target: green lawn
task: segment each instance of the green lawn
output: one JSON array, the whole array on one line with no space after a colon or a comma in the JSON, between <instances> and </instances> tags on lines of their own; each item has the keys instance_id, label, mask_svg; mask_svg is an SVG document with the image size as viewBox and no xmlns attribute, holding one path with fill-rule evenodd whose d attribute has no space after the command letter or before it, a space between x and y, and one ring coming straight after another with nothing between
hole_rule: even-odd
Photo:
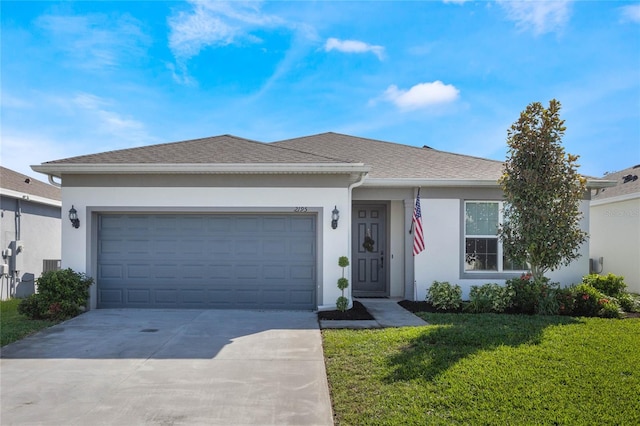
<instances>
[{"instance_id":1,"label":"green lawn","mask_svg":"<svg viewBox=\"0 0 640 426\"><path fill-rule=\"evenodd\" d=\"M20 301L18 298L5 301L0 301L0 347L21 339L35 332L56 324L56 321L36 320L31 320L24 316L20 315L17 311L17 307Z\"/></svg>"},{"instance_id":2,"label":"green lawn","mask_svg":"<svg viewBox=\"0 0 640 426\"><path fill-rule=\"evenodd\" d=\"M640 424L640 319L613 320L609 319L479 314L420 314L430 325L422 327L373 330L323 330L324 350L337 425L401 425L462 424L523 425Z\"/></svg>"}]
</instances>

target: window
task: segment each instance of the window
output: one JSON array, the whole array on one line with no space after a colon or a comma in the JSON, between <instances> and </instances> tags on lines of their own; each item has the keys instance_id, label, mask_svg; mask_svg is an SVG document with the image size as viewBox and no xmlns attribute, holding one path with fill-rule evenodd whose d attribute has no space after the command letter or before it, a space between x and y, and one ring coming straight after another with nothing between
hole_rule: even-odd
<instances>
[{"instance_id":1,"label":"window","mask_svg":"<svg viewBox=\"0 0 640 426\"><path fill-rule=\"evenodd\" d=\"M520 271L527 270L526 266L517 264L504 256L501 242L498 237L499 225L502 219L502 202L492 201L465 201L465 223L464 228L465 240L464 272L487 272Z\"/></svg>"}]
</instances>

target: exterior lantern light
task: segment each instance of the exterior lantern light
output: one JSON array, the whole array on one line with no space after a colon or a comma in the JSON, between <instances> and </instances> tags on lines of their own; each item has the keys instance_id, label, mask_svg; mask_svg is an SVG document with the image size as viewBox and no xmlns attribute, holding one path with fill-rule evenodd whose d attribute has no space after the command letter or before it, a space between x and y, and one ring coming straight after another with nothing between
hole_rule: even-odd
<instances>
[{"instance_id":1,"label":"exterior lantern light","mask_svg":"<svg viewBox=\"0 0 640 426\"><path fill-rule=\"evenodd\" d=\"M337 206L335 206L332 212L332 214L331 219L332 217L331 225L332 229L336 229L338 225L339 216L339 212L337 208Z\"/></svg>"},{"instance_id":2,"label":"exterior lantern light","mask_svg":"<svg viewBox=\"0 0 640 426\"><path fill-rule=\"evenodd\" d=\"M70 220L73 227L77 229L80 225L80 221L77 214L77 210L75 209L73 205L72 204L72 208L69 211L69 220Z\"/></svg>"}]
</instances>

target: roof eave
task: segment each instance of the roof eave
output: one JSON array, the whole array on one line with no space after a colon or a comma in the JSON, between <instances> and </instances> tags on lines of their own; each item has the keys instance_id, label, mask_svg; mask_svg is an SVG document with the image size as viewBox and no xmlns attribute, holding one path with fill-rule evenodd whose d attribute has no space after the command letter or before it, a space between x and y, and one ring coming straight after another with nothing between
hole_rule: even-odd
<instances>
[{"instance_id":1,"label":"roof eave","mask_svg":"<svg viewBox=\"0 0 640 426\"><path fill-rule=\"evenodd\" d=\"M489 188L499 187L497 180L469 179L428 179L406 178L367 178L362 186L367 187L491 187Z\"/></svg>"},{"instance_id":2,"label":"roof eave","mask_svg":"<svg viewBox=\"0 0 640 426\"><path fill-rule=\"evenodd\" d=\"M44 164L30 166L34 171L59 178L64 174L341 174L364 173L370 171L370 167L360 163L246 163L212 164L189 163L179 164L155 163L151 164L145 163L110 164L61 164Z\"/></svg>"},{"instance_id":3,"label":"roof eave","mask_svg":"<svg viewBox=\"0 0 640 426\"><path fill-rule=\"evenodd\" d=\"M617 185L617 181L608 180L596 179L587 179L586 185L588 189L599 189L613 187Z\"/></svg>"},{"instance_id":4,"label":"roof eave","mask_svg":"<svg viewBox=\"0 0 640 426\"><path fill-rule=\"evenodd\" d=\"M5 188L0 188L0 195L6 196L12 198L28 201L36 203L58 207L61 207L62 204L60 200L57 200L49 198L31 194L12 190Z\"/></svg>"}]
</instances>

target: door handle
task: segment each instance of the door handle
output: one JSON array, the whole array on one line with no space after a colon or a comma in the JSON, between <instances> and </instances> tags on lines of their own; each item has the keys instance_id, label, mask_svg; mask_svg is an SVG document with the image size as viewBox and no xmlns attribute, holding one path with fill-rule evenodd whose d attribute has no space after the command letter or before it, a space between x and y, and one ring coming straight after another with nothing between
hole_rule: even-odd
<instances>
[{"instance_id":1,"label":"door handle","mask_svg":"<svg viewBox=\"0 0 640 426\"><path fill-rule=\"evenodd\" d=\"M383 269L384 267L384 253L382 250L381 252L380 265L380 269Z\"/></svg>"}]
</instances>

